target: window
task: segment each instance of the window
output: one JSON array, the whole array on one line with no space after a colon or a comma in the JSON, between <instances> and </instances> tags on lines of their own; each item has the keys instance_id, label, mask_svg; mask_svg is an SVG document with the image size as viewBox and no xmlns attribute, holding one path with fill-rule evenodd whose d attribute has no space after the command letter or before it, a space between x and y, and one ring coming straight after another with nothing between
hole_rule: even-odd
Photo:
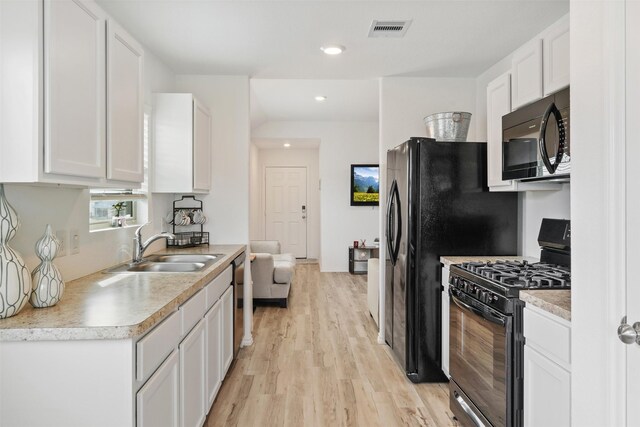
<instances>
[{"instance_id":1,"label":"window","mask_svg":"<svg viewBox=\"0 0 640 427\"><path fill-rule=\"evenodd\" d=\"M90 204L89 208L90 226L91 231L136 224L145 222L147 214L149 150L151 109L146 106L144 114L143 132L144 154L144 180L139 190L125 189L90 189Z\"/></svg>"}]
</instances>

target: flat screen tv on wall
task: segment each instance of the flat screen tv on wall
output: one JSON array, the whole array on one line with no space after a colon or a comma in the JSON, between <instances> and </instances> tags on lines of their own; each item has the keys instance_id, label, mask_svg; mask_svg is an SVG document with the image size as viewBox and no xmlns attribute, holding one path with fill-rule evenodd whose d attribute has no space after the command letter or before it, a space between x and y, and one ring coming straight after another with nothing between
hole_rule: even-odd
<instances>
[{"instance_id":1,"label":"flat screen tv on wall","mask_svg":"<svg viewBox=\"0 0 640 427\"><path fill-rule=\"evenodd\" d=\"M351 164L351 181L350 202L351 206L379 206L379 164Z\"/></svg>"}]
</instances>

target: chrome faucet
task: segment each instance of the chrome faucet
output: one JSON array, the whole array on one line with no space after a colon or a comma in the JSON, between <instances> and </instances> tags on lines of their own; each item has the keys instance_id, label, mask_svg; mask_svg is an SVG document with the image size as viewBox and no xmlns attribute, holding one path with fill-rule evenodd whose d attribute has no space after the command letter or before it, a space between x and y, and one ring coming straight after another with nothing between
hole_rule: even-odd
<instances>
[{"instance_id":1,"label":"chrome faucet","mask_svg":"<svg viewBox=\"0 0 640 427\"><path fill-rule=\"evenodd\" d=\"M152 236L142 244L141 228L151 223L147 222L136 229L135 234L133 240L133 263L137 263L141 262L145 251L146 251L150 244L157 240L164 238L169 239L174 239L177 237L173 234L168 232L163 232Z\"/></svg>"}]
</instances>

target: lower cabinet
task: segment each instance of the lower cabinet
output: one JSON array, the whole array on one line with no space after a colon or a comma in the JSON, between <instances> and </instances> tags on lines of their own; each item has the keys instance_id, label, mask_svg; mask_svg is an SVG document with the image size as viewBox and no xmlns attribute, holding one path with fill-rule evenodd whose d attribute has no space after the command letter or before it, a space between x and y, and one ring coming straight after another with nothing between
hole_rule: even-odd
<instances>
[{"instance_id":1,"label":"lower cabinet","mask_svg":"<svg viewBox=\"0 0 640 427\"><path fill-rule=\"evenodd\" d=\"M206 390L207 402L210 407L213 403L222 383L222 309L222 301L219 300L207 313L205 317L205 328L207 356L206 361Z\"/></svg>"},{"instance_id":2,"label":"lower cabinet","mask_svg":"<svg viewBox=\"0 0 640 427\"><path fill-rule=\"evenodd\" d=\"M193 329L179 345L180 361L180 403L181 427L199 427L203 425L206 416L205 401L205 360L206 356L205 333L205 322L202 318Z\"/></svg>"},{"instance_id":3,"label":"lower cabinet","mask_svg":"<svg viewBox=\"0 0 640 427\"><path fill-rule=\"evenodd\" d=\"M524 352L523 386L524 410L524 427L571 427L571 325L569 321L528 304L525 308L523 321L525 341Z\"/></svg>"},{"instance_id":4,"label":"lower cabinet","mask_svg":"<svg viewBox=\"0 0 640 427\"><path fill-rule=\"evenodd\" d=\"M529 346L525 346L524 357L524 377L525 381L524 400L524 427L569 427L571 423L570 412L571 408L570 393L571 373L561 367Z\"/></svg>"},{"instance_id":5,"label":"lower cabinet","mask_svg":"<svg viewBox=\"0 0 640 427\"><path fill-rule=\"evenodd\" d=\"M450 270L446 266L442 268L442 289L443 287L441 298L441 316L442 322L441 329L442 337L441 341L442 363L442 369L445 375L450 378L449 369L449 319L450 315L449 310L449 296L448 292L449 288L449 282L448 284Z\"/></svg>"},{"instance_id":6,"label":"lower cabinet","mask_svg":"<svg viewBox=\"0 0 640 427\"><path fill-rule=\"evenodd\" d=\"M143 426L168 427L179 427L179 353L174 350L171 354L140 390L137 395L137 426Z\"/></svg>"}]
</instances>

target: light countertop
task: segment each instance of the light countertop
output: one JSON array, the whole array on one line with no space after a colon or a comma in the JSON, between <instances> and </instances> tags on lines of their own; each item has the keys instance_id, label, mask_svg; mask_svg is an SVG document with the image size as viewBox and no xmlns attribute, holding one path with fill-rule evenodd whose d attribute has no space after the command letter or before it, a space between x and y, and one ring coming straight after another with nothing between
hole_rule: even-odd
<instances>
[{"instance_id":1,"label":"light countertop","mask_svg":"<svg viewBox=\"0 0 640 427\"><path fill-rule=\"evenodd\" d=\"M520 299L528 305L532 305L571 322L571 290L563 290L557 289L555 290L529 290L520 292Z\"/></svg>"},{"instance_id":2,"label":"light countertop","mask_svg":"<svg viewBox=\"0 0 640 427\"><path fill-rule=\"evenodd\" d=\"M219 260L202 271L190 273L134 273L114 274L98 272L66 283L65 292L60 302L54 307L35 309L28 304L18 315L0 321L0 341L75 340L104 339L123 339L139 336L154 326L218 275L240 254L246 249L246 245L212 245L183 249L166 249L157 253L224 254Z\"/></svg>"}]
</instances>

